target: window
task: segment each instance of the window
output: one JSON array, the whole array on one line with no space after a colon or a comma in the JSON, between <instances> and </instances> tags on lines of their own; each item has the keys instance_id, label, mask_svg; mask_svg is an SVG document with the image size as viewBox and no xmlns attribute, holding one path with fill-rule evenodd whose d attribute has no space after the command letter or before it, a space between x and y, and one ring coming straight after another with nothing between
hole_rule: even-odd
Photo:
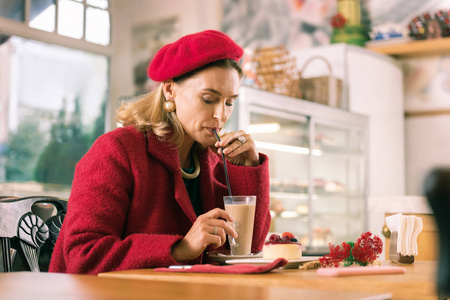
<instances>
[{"instance_id":1,"label":"window","mask_svg":"<svg viewBox=\"0 0 450 300\"><path fill-rule=\"evenodd\" d=\"M25 21L25 0L0 0L0 16L8 18L19 21Z\"/></svg>"},{"instance_id":2,"label":"window","mask_svg":"<svg viewBox=\"0 0 450 300\"><path fill-rule=\"evenodd\" d=\"M110 27L111 9L109 0L0 0L0 194L16 196L41 195L58 196L68 198L75 166L97 137L105 132L110 115L109 98L109 66L112 49L110 42Z\"/></svg>"},{"instance_id":3,"label":"window","mask_svg":"<svg viewBox=\"0 0 450 300\"><path fill-rule=\"evenodd\" d=\"M98 136L104 133L107 101L109 97L109 58L105 56L49 44L15 36L0 36L0 190L2 195L47 195L65 197L69 196L75 165L86 152Z\"/></svg>"},{"instance_id":4,"label":"window","mask_svg":"<svg viewBox=\"0 0 450 300\"><path fill-rule=\"evenodd\" d=\"M0 0L0 17L22 22L32 28L54 33L64 36L106 46L110 44L110 6L108 0Z\"/></svg>"}]
</instances>

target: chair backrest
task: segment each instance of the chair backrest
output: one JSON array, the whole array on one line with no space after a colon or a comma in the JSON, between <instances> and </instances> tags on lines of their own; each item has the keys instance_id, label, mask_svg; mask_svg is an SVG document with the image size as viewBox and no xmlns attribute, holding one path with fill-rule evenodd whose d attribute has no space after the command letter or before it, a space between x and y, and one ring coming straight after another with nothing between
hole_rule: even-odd
<instances>
[{"instance_id":1,"label":"chair backrest","mask_svg":"<svg viewBox=\"0 0 450 300\"><path fill-rule=\"evenodd\" d=\"M52 250L60 231L67 209L67 200L62 198L46 196L16 197L4 196L0 198L0 272L10 272L17 271L21 268L36 272L40 272L39 257L44 246Z\"/></svg>"}]
</instances>

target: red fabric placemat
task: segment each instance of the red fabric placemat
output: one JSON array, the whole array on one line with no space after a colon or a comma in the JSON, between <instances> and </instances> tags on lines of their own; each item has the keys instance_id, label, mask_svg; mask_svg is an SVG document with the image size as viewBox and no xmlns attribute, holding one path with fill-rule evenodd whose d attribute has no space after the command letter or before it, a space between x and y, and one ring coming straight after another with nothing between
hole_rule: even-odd
<instances>
[{"instance_id":1,"label":"red fabric placemat","mask_svg":"<svg viewBox=\"0 0 450 300\"><path fill-rule=\"evenodd\" d=\"M153 271L158 272L172 272L195 273L216 273L239 274L248 274L265 273L269 272L274 269L279 268L287 264L289 262L283 258L278 258L272 262L265 265L238 264L235 265L219 266L208 264L204 264L194 265L190 268L186 269L177 269L161 268L157 268Z\"/></svg>"}]
</instances>

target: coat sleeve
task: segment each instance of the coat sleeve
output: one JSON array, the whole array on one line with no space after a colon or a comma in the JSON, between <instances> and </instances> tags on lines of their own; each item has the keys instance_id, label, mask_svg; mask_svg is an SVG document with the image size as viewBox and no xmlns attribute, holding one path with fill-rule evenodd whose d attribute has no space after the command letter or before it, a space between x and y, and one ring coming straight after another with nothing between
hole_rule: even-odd
<instances>
[{"instance_id":1,"label":"coat sleeve","mask_svg":"<svg viewBox=\"0 0 450 300\"><path fill-rule=\"evenodd\" d=\"M233 194L240 195L257 195L256 205L254 226L252 246L252 253L254 253L262 250L265 240L270 228L271 218L269 209L270 197L269 166L269 158L264 154L260 153L260 165L256 167L245 167L228 164L230 184L233 188Z\"/></svg>"},{"instance_id":2,"label":"coat sleeve","mask_svg":"<svg viewBox=\"0 0 450 300\"><path fill-rule=\"evenodd\" d=\"M146 234L142 233L122 237L125 227L133 189L133 169L120 140L102 136L97 140L89 151L80 161L76 167L72 189L68 204L68 211L54 250L49 271L57 272L98 274L106 271L132 269L177 264L170 254L172 245L183 237L176 235Z\"/></svg>"}]
</instances>

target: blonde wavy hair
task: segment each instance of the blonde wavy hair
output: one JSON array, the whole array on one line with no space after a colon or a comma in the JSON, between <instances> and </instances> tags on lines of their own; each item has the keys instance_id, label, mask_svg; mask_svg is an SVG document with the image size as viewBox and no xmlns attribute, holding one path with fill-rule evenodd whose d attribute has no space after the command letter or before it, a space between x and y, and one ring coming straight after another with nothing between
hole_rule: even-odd
<instances>
[{"instance_id":1,"label":"blonde wavy hair","mask_svg":"<svg viewBox=\"0 0 450 300\"><path fill-rule=\"evenodd\" d=\"M140 132L144 132L151 131L161 139L165 140L169 134L173 133L169 141L179 146L181 144L184 135L183 128L178 118L174 112L170 113L166 112L163 107L164 101L166 101L163 91L163 87L164 83L161 83L158 88L151 92L143 95L137 98L136 101L128 103L122 103L118 110L116 120L124 126L132 125Z\"/></svg>"},{"instance_id":2,"label":"blonde wavy hair","mask_svg":"<svg viewBox=\"0 0 450 300\"><path fill-rule=\"evenodd\" d=\"M124 126L134 126L140 132L152 131L156 135L162 140L166 140L170 134L172 134L168 141L180 147L184 137L184 130L175 112L168 113L164 109L164 101L166 101L163 90L164 83L161 83L158 88L151 92L138 97L135 102L126 103L122 103L117 112L116 120ZM223 59L211 63L175 78L173 80L176 84L180 85L185 81L199 72L210 67L219 67L225 69L233 69L237 70L240 78L242 77L243 73L238 63L231 59Z\"/></svg>"}]
</instances>

